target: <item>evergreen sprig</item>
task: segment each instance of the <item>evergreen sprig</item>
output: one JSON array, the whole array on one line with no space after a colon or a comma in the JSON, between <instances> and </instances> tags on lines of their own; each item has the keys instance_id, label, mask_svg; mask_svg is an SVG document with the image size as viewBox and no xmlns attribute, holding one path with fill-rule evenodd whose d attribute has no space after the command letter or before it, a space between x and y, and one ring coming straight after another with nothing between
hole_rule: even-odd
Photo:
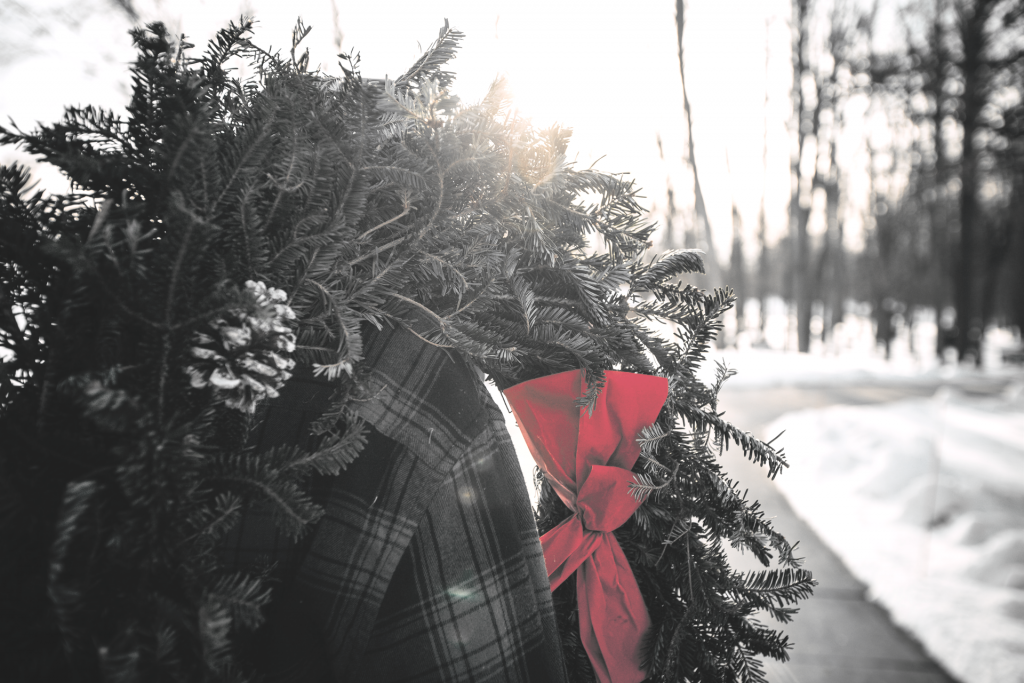
<instances>
[{"instance_id":1,"label":"evergreen sprig","mask_svg":"<svg viewBox=\"0 0 1024 683\"><path fill-rule=\"evenodd\" d=\"M309 29L299 24L287 59L250 44L250 24L244 21L220 32L198 59L158 23L132 33L139 51L126 117L89 107L68 109L63 120L30 133L0 128L0 143L17 144L60 168L74 184L68 195L32 193L22 167L0 167L0 530L3 652L0 669L19 678L242 681L252 674L232 658L231 639L259 624L273 568L246 574L225 570L216 549L247 504L270 506L282 530L297 540L322 513L307 494L311 474L341 475L365 443L365 428L348 410L362 371L363 335L368 325L398 325L480 367L501 387L552 373L583 367L591 390L579 402L591 405L609 368L667 376L671 394L637 465L639 494L652 493L619 535L655 624L646 655L652 680L763 681L758 656L786 657L787 640L753 620L759 608L784 621L813 583L783 539L720 471L718 449L734 443L773 475L785 464L778 452L727 424L716 412L717 389L695 377L733 295L679 285L675 276L704 268L694 251L646 258L651 232L631 181L567 162L568 129L537 130L514 112L500 80L479 104L463 105L448 91L455 76L444 70L463 35L447 26L411 70L393 81L362 78L356 57L344 57L342 79L311 71L299 44ZM295 360L336 380L337 394L307 443L255 453L245 443L261 415L233 409L216 390L214 369L188 368L256 315L250 289L281 289L294 313ZM593 679L580 642L571 579L554 596L574 681ZM747 548L766 563L773 551L786 568L744 576L729 569L722 541ZM546 486L537 517L543 533L569 514ZM226 66L237 57L256 75L239 81ZM264 354L287 369L286 343ZM665 325L676 328L676 341L663 339Z\"/></svg>"}]
</instances>

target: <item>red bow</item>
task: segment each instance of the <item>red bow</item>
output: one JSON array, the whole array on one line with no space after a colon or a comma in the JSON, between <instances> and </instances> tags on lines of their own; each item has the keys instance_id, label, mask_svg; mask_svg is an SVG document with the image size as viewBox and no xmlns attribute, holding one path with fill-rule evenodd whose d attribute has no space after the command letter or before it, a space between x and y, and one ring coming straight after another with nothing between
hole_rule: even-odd
<instances>
[{"instance_id":1,"label":"red bow","mask_svg":"<svg viewBox=\"0 0 1024 683\"><path fill-rule=\"evenodd\" d=\"M504 391L533 457L558 495L575 514L544 535L541 540L552 591L576 570L581 638L600 683L638 683L646 677L640 666L640 644L651 623L636 580L613 531L627 521L641 503L630 493L631 470L641 450L636 441L641 429L655 421L667 397L668 384L665 378L614 371L605 372L606 383L590 416L574 402L587 391L582 371L576 370L534 379Z\"/></svg>"}]
</instances>

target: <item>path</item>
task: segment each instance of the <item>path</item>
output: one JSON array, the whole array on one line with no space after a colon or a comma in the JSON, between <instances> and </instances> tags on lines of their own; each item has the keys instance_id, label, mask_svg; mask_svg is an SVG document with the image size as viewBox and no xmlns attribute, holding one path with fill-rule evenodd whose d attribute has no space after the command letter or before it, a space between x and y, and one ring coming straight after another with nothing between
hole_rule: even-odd
<instances>
[{"instance_id":1,"label":"path","mask_svg":"<svg viewBox=\"0 0 1024 683\"><path fill-rule=\"evenodd\" d=\"M765 664L770 683L954 683L952 679L932 661L913 638L892 624L883 608L867 600L865 586L849 573L841 561L794 512L773 482L734 449L724 454L724 466L762 505L769 517L774 517L774 527L791 541L799 540L798 556L806 558L805 567L811 570L819 584L813 597L801 604L800 612L792 623L783 628L794 644L791 661L783 664L770 660ZM774 419L788 412L837 404L860 405L931 396L940 385L936 384L854 385L730 389L727 383L721 392L719 409L725 411L725 419L764 440L773 437L764 431ZM997 393L1005 383L980 379L969 383L958 382L958 389L972 393ZM762 568L748 555L734 558L741 569Z\"/></svg>"}]
</instances>

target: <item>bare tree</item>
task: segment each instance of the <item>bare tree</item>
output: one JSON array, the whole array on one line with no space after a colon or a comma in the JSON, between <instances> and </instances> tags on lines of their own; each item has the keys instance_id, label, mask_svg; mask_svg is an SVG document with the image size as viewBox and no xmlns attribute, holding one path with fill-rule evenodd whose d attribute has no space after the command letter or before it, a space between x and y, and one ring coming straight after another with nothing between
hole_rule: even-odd
<instances>
[{"instance_id":1,"label":"bare tree","mask_svg":"<svg viewBox=\"0 0 1024 683\"><path fill-rule=\"evenodd\" d=\"M737 298L735 307L736 323L736 333L738 334L744 330L745 322L745 301L748 296L743 248L742 220L737 207L733 203L732 210L732 242L730 256L730 267L729 271L730 285L734 290Z\"/></svg>"},{"instance_id":2,"label":"bare tree","mask_svg":"<svg viewBox=\"0 0 1024 683\"><path fill-rule=\"evenodd\" d=\"M821 335L823 342L831 332L834 325L842 320L844 299L846 294L846 256L844 244L844 227L841 212L841 174L837 151L840 135L844 122L844 108L851 91L857 87L852 84L854 78L866 68L869 37L863 28L871 23L870 17L874 9L866 16L851 12L846 6L838 5L832 7L827 45L828 59L832 64L816 75L816 114L823 123L816 125L818 158L813 186L825 192L825 232L819 254L815 277L816 288L821 298L823 320Z\"/></svg>"},{"instance_id":3,"label":"bare tree","mask_svg":"<svg viewBox=\"0 0 1024 683\"><path fill-rule=\"evenodd\" d=\"M960 233L954 282L957 314L960 329L955 343L961 360L970 352L980 362L979 345L982 329L974 288L974 274L980 214L977 194L979 151L976 139L987 87L985 62L986 26L997 4L997 0L976 0L954 4L961 48L959 67L963 89L961 97L962 151L961 156Z\"/></svg>"},{"instance_id":4,"label":"bare tree","mask_svg":"<svg viewBox=\"0 0 1024 683\"><path fill-rule=\"evenodd\" d=\"M759 301L759 312L758 331L760 340L763 340L767 316L767 301L769 290L768 284L769 276L769 249L767 243L767 226L765 205L767 190L768 166L768 153L769 69L771 53L770 49L769 36L771 21L766 19L765 26L765 64L764 77L765 85L763 110L762 171L762 188L758 216L758 237L759 255L757 267L757 290Z\"/></svg>"},{"instance_id":5,"label":"bare tree","mask_svg":"<svg viewBox=\"0 0 1024 683\"><path fill-rule=\"evenodd\" d=\"M707 256L705 266L711 287L718 287L722 285L721 267L717 258L712 230L709 222L699 179L698 167L696 162L691 109L686 86L684 52L685 0L676 0L676 19L678 54L685 116L687 125L688 155L687 160L692 170L694 182L695 209L697 224L697 234L703 233L707 247Z\"/></svg>"},{"instance_id":6,"label":"bare tree","mask_svg":"<svg viewBox=\"0 0 1024 683\"><path fill-rule=\"evenodd\" d=\"M790 233L793 251L792 289L797 311L798 351L808 353L810 344L810 322L812 307L812 284L810 280L810 244L807 228L812 204L810 179L805 178L804 163L805 148L811 140L816 140L820 118L820 98L809 98L804 79L812 78L809 61L810 21L810 0L795 0L793 7L793 82L792 87L793 109L793 133L797 139L791 161Z\"/></svg>"}]
</instances>

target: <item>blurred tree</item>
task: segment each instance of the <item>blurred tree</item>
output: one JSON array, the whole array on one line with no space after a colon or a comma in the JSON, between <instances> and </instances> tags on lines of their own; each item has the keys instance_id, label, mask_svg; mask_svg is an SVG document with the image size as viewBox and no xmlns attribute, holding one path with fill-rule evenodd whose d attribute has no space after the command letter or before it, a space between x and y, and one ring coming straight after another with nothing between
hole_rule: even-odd
<instances>
[{"instance_id":1,"label":"blurred tree","mask_svg":"<svg viewBox=\"0 0 1024 683\"><path fill-rule=\"evenodd\" d=\"M748 295L746 273L743 249L742 219L735 204L732 205L732 240L729 271L730 281L736 295L735 313L736 317L736 335L744 331L745 321L745 309L744 302Z\"/></svg>"},{"instance_id":2,"label":"blurred tree","mask_svg":"<svg viewBox=\"0 0 1024 683\"><path fill-rule=\"evenodd\" d=\"M976 266L977 240L982 216L978 200L980 157L984 151L984 143L976 137L982 125L982 109L986 102L991 73L986 63L986 44L995 37L985 28L999 0L974 0L954 3L953 10L956 16L956 35L959 39L959 80L962 85L959 116L962 128L960 169L961 187L959 207L960 229L954 280L957 315L960 328L956 341L957 350L961 360L970 352L980 362L981 323L974 288L974 273Z\"/></svg>"},{"instance_id":3,"label":"blurred tree","mask_svg":"<svg viewBox=\"0 0 1024 683\"><path fill-rule=\"evenodd\" d=\"M794 120L791 133L797 138L791 158L792 187L789 210L789 225L794 252L793 267L790 274L797 315L798 351L808 353L810 342L810 323L812 303L812 284L809 280L810 272L810 246L807 228L812 206L812 186L803 157L810 151L810 143L817 140L821 99L810 94L815 80L809 60L810 22L810 0L795 0L793 7L793 72L792 91Z\"/></svg>"},{"instance_id":4,"label":"blurred tree","mask_svg":"<svg viewBox=\"0 0 1024 683\"><path fill-rule=\"evenodd\" d=\"M672 182L671 176L666 176L666 206L664 215L665 227L662 239L662 249L666 251L682 247L689 249L696 248L696 244L691 231L686 221L681 219L675 199L676 195ZM656 140L660 160L665 162L663 141L660 134L656 134Z\"/></svg>"},{"instance_id":5,"label":"blurred tree","mask_svg":"<svg viewBox=\"0 0 1024 683\"><path fill-rule=\"evenodd\" d=\"M763 344L767 313L768 281L768 272L770 261L768 257L769 251L767 241L767 225L765 205L767 190L768 168L768 143L769 69L771 54L769 37L770 21L766 20L765 27L765 64L764 79L765 83L762 152L762 190L759 207L758 218L758 234L759 258L757 264L757 277L756 284L759 303L758 342Z\"/></svg>"},{"instance_id":6,"label":"blurred tree","mask_svg":"<svg viewBox=\"0 0 1024 683\"><path fill-rule=\"evenodd\" d=\"M1020 324L1020 315L1013 314L1015 295L1000 296L1004 267L1020 254L1014 251L1019 211L1017 175L1021 164L1020 127L1015 123L1024 90L1024 3L1019 0L936 0L912 5L904 16L906 43L900 49L872 56L871 74L879 96L896 96L903 104L903 114L917 127L912 153L913 166L901 206L922 208L928 222L926 230L930 263L918 273L932 285L927 293L916 297L939 310L951 302L957 311L955 327L938 336L939 353L946 342L955 344L959 358L980 362L980 344L984 327L999 317ZM893 291L892 295L907 300L913 293ZM913 231L917 222L903 224L903 229Z\"/></svg>"},{"instance_id":7,"label":"blurred tree","mask_svg":"<svg viewBox=\"0 0 1024 683\"><path fill-rule=\"evenodd\" d=\"M19 0L3 0L0 4L0 67L7 66L27 57L45 50L44 38L53 36L56 28L76 29L91 16L98 14L106 15L111 9L134 23L140 19L132 0L85 0L71 1L60 0L48 3L26 2Z\"/></svg>"},{"instance_id":8,"label":"blurred tree","mask_svg":"<svg viewBox=\"0 0 1024 683\"><path fill-rule=\"evenodd\" d=\"M687 146L688 154L687 161L693 173L696 222L695 230L698 241L702 236L705 241L707 257L705 261L707 270L709 288L721 287L723 283L720 264L717 257L712 230L708 218L700 183L695 153L692 122L692 114L686 86L684 52L685 0L676 0L676 19L678 55L684 107L687 129Z\"/></svg>"},{"instance_id":9,"label":"blurred tree","mask_svg":"<svg viewBox=\"0 0 1024 683\"><path fill-rule=\"evenodd\" d=\"M821 300L822 319L821 338L824 342L835 324L842 320L844 301L847 289L846 274L847 257L844 244L844 226L842 213L841 174L837 151L844 122L844 111L850 96L858 91L857 80L866 67L870 34L868 28L873 21L874 7L867 13L857 12L838 4L831 8L823 65L816 78L816 114L820 122L816 123L818 156L813 183L814 189L823 191L825 200L825 230L818 253L818 260L814 275L815 288Z\"/></svg>"},{"instance_id":10,"label":"blurred tree","mask_svg":"<svg viewBox=\"0 0 1024 683\"><path fill-rule=\"evenodd\" d=\"M798 350L806 353L810 348L812 311L816 301L820 302L822 314L822 340L830 333L833 325L841 319L846 288L846 266L841 209L841 172L836 151L843 126L843 113L850 95L857 91L858 75L866 68L869 18L838 3L831 5L826 18L816 15L810 0L795 0L793 7L793 88L792 93L793 119L791 131L795 137L791 159L792 193L790 199L790 230L793 252L792 287L797 315ZM824 232L817 241L807 231L818 191L824 195Z\"/></svg>"},{"instance_id":11,"label":"blurred tree","mask_svg":"<svg viewBox=\"0 0 1024 683\"><path fill-rule=\"evenodd\" d=\"M871 176L870 204L872 208L873 225L867 236L865 248L859 255L857 269L859 298L871 302L877 343L885 348L886 359L890 357L892 344L898 328L897 321L901 318L909 322L916 306L927 300L931 280L928 276L931 265L928 243L928 229L927 214L922 211L919 197L912 191L900 194L883 191L879 187L891 188L900 170L897 163L898 155L886 153L881 163L878 158L884 156L868 142ZM911 177L911 187L917 180Z\"/></svg>"},{"instance_id":12,"label":"blurred tree","mask_svg":"<svg viewBox=\"0 0 1024 683\"><path fill-rule=\"evenodd\" d=\"M1001 270L999 281L994 279L996 291L992 294L993 308L997 315L1000 310L1008 323L1024 332L1024 95L1015 106L1008 108L1004 115L1007 146L1003 152L1004 164L1012 172L1011 198L1005 214L1007 247L1003 250L1008 265ZM1019 60L1015 67L1017 82L1024 82L1024 65Z\"/></svg>"}]
</instances>

